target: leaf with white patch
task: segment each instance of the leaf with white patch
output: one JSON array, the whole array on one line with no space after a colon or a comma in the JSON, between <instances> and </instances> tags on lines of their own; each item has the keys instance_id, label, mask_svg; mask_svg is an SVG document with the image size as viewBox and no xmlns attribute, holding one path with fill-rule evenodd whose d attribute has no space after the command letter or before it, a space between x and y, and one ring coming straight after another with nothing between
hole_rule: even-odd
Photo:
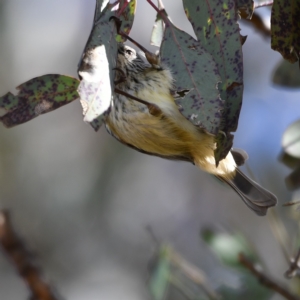
<instances>
[{"instance_id":1,"label":"leaf with white patch","mask_svg":"<svg viewBox=\"0 0 300 300\"><path fill-rule=\"evenodd\" d=\"M87 63L95 65L90 72L78 72L82 79L78 88L78 92L80 96L80 101L83 109L84 121L87 122L91 122L99 116L101 115L110 107L111 103L112 93L110 81L110 72L105 47L106 46L102 45L90 50L90 54L87 58Z\"/></svg>"},{"instance_id":2,"label":"leaf with white patch","mask_svg":"<svg viewBox=\"0 0 300 300\"><path fill-rule=\"evenodd\" d=\"M84 121L89 122L93 128L97 131L100 127L103 121L105 113L110 107L114 89L114 68L116 64L117 50L118 46L117 42L123 42L120 36L117 36L116 27L113 20L110 21L111 17L118 17L122 22L121 30L129 34L133 21L136 4L136 0L121 0L119 3L115 2L111 4L107 1L97 0L93 27L85 48L78 70L81 81L78 91L80 95L81 102L83 109Z\"/></svg>"}]
</instances>

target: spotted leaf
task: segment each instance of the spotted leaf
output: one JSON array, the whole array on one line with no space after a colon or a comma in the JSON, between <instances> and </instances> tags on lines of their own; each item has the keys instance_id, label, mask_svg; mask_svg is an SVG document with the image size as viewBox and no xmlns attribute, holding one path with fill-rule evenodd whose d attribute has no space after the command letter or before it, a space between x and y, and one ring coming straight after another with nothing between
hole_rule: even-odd
<instances>
[{"instance_id":1,"label":"spotted leaf","mask_svg":"<svg viewBox=\"0 0 300 300\"><path fill-rule=\"evenodd\" d=\"M18 93L16 96L11 93L8 93L2 97L0 97L0 107L8 112L1 117L0 118L1 122L8 128L24 123L40 115L54 110L73 101L78 98L77 88L79 83L77 79L67 76L55 74L50 74L34 78L17 87Z\"/></svg>"},{"instance_id":2,"label":"spotted leaf","mask_svg":"<svg viewBox=\"0 0 300 300\"><path fill-rule=\"evenodd\" d=\"M300 10L300 1L298 0L291 1L281 0L275 0L272 7L271 20L271 45L272 49L277 51L281 53L283 57L292 63L299 60L300 50L300 24L299 20Z\"/></svg>"},{"instance_id":3,"label":"spotted leaf","mask_svg":"<svg viewBox=\"0 0 300 300\"><path fill-rule=\"evenodd\" d=\"M225 107L223 112L221 129L222 133L217 137L218 147L215 156L217 162L226 156L230 147L231 132L237 129L239 115L242 103L243 85L243 72L242 47L240 39L240 30L237 22L238 16L235 0L208 0L204 1L192 0L182 0L186 14L191 23L199 42L204 49L211 54L215 61L217 69L221 77L221 83L219 87L221 97L225 102ZM224 133L227 138L223 139Z\"/></svg>"},{"instance_id":4,"label":"spotted leaf","mask_svg":"<svg viewBox=\"0 0 300 300\"><path fill-rule=\"evenodd\" d=\"M183 94L184 96L175 100L184 116L194 124L202 128L212 134L218 133L221 125L221 111L224 107L224 103L220 98L217 86L220 81L220 77L213 58L200 44L198 41L185 32L177 28L168 19L166 26L160 51L162 60L171 70L175 81L176 90L179 95Z\"/></svg>"}]
</instances>

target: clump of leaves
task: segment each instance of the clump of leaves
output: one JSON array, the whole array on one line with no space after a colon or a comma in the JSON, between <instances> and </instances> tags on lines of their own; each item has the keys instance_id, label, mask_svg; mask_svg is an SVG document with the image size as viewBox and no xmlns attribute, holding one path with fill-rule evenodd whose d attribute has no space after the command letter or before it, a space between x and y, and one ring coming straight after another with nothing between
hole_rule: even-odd
<instances>
[{"instance_id":1,"label":"clump of leaves","mask_svg":"<svg viewBox=\"0 0 300 300\"><path fill-rule=\"evenodd\" d=\"M240 110L242 105L243 85L243 67L242 44L246 39L240 35L240 29L238 23L239 16L250 19L254 14L254 5L252 0L226 0L221 3L216 0L208 2L196 0L182 1L185 13L193 28L197 39L195 39L175 26L170 20L160 0L158 9L151 0L146 1L158 12L151 40L155 45L159 46L161 59L171 70L175 80L175 89L174 94L178 96L175 100L181 113L195 125L216 136L217 146L215 153L216 163L225 158L233 143L233 133L237 129ZM110 17L117 17L121 22L121 31L128 35L133 24L137 0L119 0L111 3L107 0L96 0L96 6L93 27L85 48L78 70L80 83L74 79L71 87L65 87L65 100L60 102L54 94L49 93L44 97L40 97L43 91L38 82L45 80L44 76L31 79L30 95L24 95L20 92L18 101L12 99L12 95L8 94L2 97L2 106L8 113L1 117L1 121L8 127L23 123L30 120L40 114L48 112L72 101L77 97L77 89L83 109L84 120L89 123L95 130L99 129L109 111L115 92L114 81L115 67L117 55L117 43L125 41L124 37L117 34L115 25ZM300 47L298 13L300 9L299 5L288 4L280 0L276 0L273 5L271 25L272 47L282 53L285 58L293 62L298 60ZM56 86L64 83L67 77L60 75L52 75L52 79L47 79L49 89L55 90ZM12 104L15 110L9 109Z\"/></svg>"},{"instance_id":2,"label":"clump of leaves","mask_svg":"<svg viewBox=\"0 0 300 300\"><path fill-rule=\"evenodd\" d=\"M157 8L151 0L147 0L151 6L157 10L157 25L152 38L160 47L161 60L171 69L176 84L174 93L178 95L176 102L183 115L195 125L218 137L218 146L216 154L217 161L226 156L232 145L233 136L229 133L236 130L242 101L243 81L243 66L238 22L238 6L251 7L253 1L245 1L241 4L236 5L235 1L229 0L220 5L216 1L210 4L200 1L183 1L184 10L194 29L197 40L175 26L168 18L165 11ZM96 0L96 6L93 27L82 57L78 70L80 81L78 88L79 97L83 108L84 120L92 125L95 130L99 129L110 107L115 92L114 83L114 77L118 42L124 42L124 38L117 34L115 25L110 17L117 17L121 22L121 31L129 34L134 20L136 0L122 0L111 3L107 0ZM69 92L75 94L75 89ZM41 99L35 98L36 103ZM54 98L50 101L57 102ZM23 121L31 120L28 118Z\"/></svg>"}]
</instances>

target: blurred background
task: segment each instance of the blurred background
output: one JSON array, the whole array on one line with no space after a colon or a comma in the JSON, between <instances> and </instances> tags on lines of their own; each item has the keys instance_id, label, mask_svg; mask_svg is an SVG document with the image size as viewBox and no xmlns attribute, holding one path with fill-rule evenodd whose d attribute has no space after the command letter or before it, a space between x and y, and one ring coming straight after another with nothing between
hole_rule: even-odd
<instances>
[{"instance_id":1,"label":"blurred background","mask_svg":"<svg viewBox=\"0 0 300 300\"><path fill-rule=\"evenodd\" d=\"M248 209L233 191L188 163L168 161L138 153L118 143L102 127L98 133L82 121L82 110L78 100L73 103L12 129L7 129L0 125L0 207L11 211L16 229L27 241L30 247L37 253L46 275L66 299L104 300L142 300L151 299L147 285L149 274L148 263L155 251L155 243L146 229L149 225L157 239L162 242L169 242L176 250L193 264L203 270L215 288L225 282L233 287L239 284L234 276L229 275L199 236L200 230L208 226L219 227L229 226L242 231L263 259L268 270L274 277L284 281L283 274L287 267L279 245L272 233L268 218L258 217ZM0 0L0 95L14 90L16 86L34 77L50 73L58 73L77 77L77 65L91 29L96 0L54 0L50 1L28 0ZM245 149L249 155L248 165L256 180L278 196L279 203L276 209L283 219L290 213L280 205L292 199L284 184L284 178L290 171L277 160L281 150L281 138L286 127L300 117L298 91L275 88L271 82L272 73L281 58L280 54L270 49L270 41L256 32L251 27L242 25L242 34L249 36L243 48L245 77L244 102L233 146ZM28 290L4 255L0 255L0 299L26 299ZM136 18L131 36L148 48L155 13L145 1L139 1ZM164 0L167 11L176 25L192 34L192 30L183 13L181 1ZM288 224L291 235L295 234L293 226Z\"/></svg>"}]
</instances>

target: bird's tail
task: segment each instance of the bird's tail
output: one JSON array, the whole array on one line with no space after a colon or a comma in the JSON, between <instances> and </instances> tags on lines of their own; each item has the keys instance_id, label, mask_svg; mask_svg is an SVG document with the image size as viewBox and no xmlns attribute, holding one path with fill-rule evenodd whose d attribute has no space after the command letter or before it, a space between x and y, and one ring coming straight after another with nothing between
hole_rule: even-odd
<instances>
[{"instance_id":1,"label":"bird's tail","mask_svg":"<svg viewBox=\"0 0 300 300\"><path fill-rule=\"evenodd\" d=\"M230 180L226 180L223 178L219 178L224 181L237 192L248 207L254 211L257 215L262 216L266 215L268 208L277 205L277 197L254 181L249 178L244 174L237 168L236 170L236 174L234 178Z\"/></svg>"}]
</instances>

